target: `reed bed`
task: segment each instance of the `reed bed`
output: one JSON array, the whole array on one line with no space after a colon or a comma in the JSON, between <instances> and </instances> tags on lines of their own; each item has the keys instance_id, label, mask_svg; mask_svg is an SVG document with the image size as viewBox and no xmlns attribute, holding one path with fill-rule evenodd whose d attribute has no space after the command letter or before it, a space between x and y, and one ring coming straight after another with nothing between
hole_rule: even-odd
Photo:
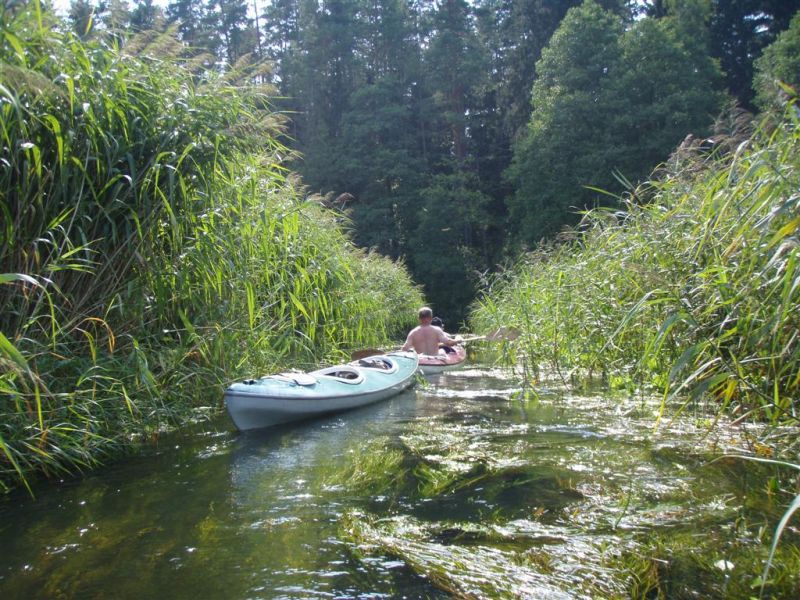
<instances>
[{"instance_id":1,"label":"reed bed","mask_svg":"<svg viewBox=\"0 0 800 600\"><path fill-rule=\"evenodd\" d=\"M94 466L104 458L131 448L131 442L188 419L199 406L219 407L223 384L242 375L339 358L352 346L381 344L409 324L423 298L402 265L355 248L349 240L346 219L323 208L282 165L289 153L278 141L282 118L269 109L270 88L260 85L266 67L245 60L221 71L188 54L170 32L122 40L101 35L81 41L33 2L0 13L0 132L3 147L0 186L0 490L29 484L30 474L60 476Z\"/></svg>"},{"instance_id":2,"label":"reed bed","mask_svg":"<svg viewBox=\"0 0 800 600\"><path fill-rule=\"evenodd\" d=\"M502 325L519 327L523 333L518 342L516 358L530 377L536 377L540 368L557 371L565 380L580 375L602 374L611 384L630 387L655 386L664 391L664 408L675 399L683 399L682 409L706 403L714 410L730 411L743 419L797 425L800 384L800 271L798 265L800 190L800 123L795 106L790 106L783 121L771 120L728 154L684 147L655 178L625 197L624 211L596 210L585 215L579 231L527 254L512 268L495 278L473 309L472 324L479 331ZM795 433L784 438L785 446L797 452Z\"/></svg>"},{"instance_id":3,"label":"reed bed","mask_svg":"<svg viewBox=\"0 0 800 600\"><path fill-rule=\"evenodd\" d=\"M738 424L748 421L768 424L755 430L754 456L741 457L755 462L775 455L785 467L800 468L800 446L797 435L800 382L800 272L798 265L800 221L800 115L792 102L781 120L769 116L751 138L725 151L708 152L697 146L681 148L657 178L637 188L625 200L624 211L595 210L585 215L579 230L558 243L537 248L491 284L473 309L472 324L479 329L514 325L522 331L513 360L518 360L528 379L535 379L543 367L558 373L565 381L599 372L612 385L637 389L655 387L664 393L658 421L690 409L701 409L701 414L733 414ZM777 555L781 538L800 505L795 483L791 478L778 488L788 508L775 528L762 576L752 585L763 593L771 585L791 585ZM645 596L670 587L659 580L660 572L652 562L641 565L641 587L634 594ZM677 408L667 415L668 405Z\"/></svg>"}]
</instances>

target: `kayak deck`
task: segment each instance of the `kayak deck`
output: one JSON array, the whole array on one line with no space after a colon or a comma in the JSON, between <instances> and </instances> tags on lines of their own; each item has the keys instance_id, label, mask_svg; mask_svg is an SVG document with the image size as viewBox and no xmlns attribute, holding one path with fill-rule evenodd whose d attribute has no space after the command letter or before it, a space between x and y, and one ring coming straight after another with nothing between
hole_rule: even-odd
<instances>
[{"instance_id":1,"label":"kayak deck","mask_svg":"<svg viewBox=\"0 0 800 600\"><path fill-rule=\"evenodd\" d=\"M235 383L225 390L225 404L234 423L240 430L260 428L360 407L388 398L401 392L414 383L414 375L418 367L418 358L414 353L393 352L341 365L332 366L306 373L284 373Z\"/></svg>"}]
</instances>

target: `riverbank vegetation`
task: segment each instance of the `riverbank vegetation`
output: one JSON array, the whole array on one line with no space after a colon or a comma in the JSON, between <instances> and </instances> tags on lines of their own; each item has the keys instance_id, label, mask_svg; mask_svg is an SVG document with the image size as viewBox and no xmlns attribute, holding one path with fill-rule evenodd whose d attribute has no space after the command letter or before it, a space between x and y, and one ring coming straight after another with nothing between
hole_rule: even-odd
<instances>
[{"instance_id":1,"label":"riverbank vegetation","mask_svg":"<svg viewBox=\"0 0 800 600\"><path fill-rule=\"evenodd\" d=\"M579 228L561 240L524 256L512 269L498 277L474 311L474 326L487 329L498 323L522 328L520 344L528 375L535 378L538 367L547 366L568 378L576 374L601 374L614 384L634 386L653 385L662 390L666 401L683 397L686 404L710 401L744 419L798 425L800 347L798 337L800 298L798 255L800 160L800 120L793 105L780 122L769 120L748 139L722 138L712 147L700 142L683 144L654 179L624 195L625 210L594 210L586 214ZM793 452L797 452L795 433L787 433L784 443Z\"/></svg>"},{"instance_id":2,"label":"riverbank vegetation","mask_svg":"<svg viewBox=\"0 0 800 600\"><path fill-rule=\"evenodd\" d=\"M412 272L452 326L468 315L474 331L519 328L510 356L531 384L547 372L567 383L599 375L613 388L636 394L572 397L588 426L543 426L544 415L495 427L486 411L496 393L482 388L475 412L405 423L397 437L380 432L353 448L325 478L326 489L363 503L340 519L340 535L355 552L391 554L453 595L514 596L522 589L611 597L738 596L762 591L787 598L797 590L799 554L788 520L800 507L796 479L800 382L800 115L796 102L800 28L796 2L672 2L483 0L272 2L253 24L246 2L169 2L165 13L152 2L74 2L67 22L35 0L0 10L0 490L81 471L165 430L219 409L223 384L238 377L343 358L351 347L385 345L410 325L424 295L408 275ZM549 391L515 386L499 395L504 410L525 413ZM715 475L701 466L726 450L752 461ZM675 425L682 439L672 447L652 445L654 420ZM610 442L635 429L624 448ZM385 519L373 508L384 503L393 511ZM551 399L548 411L561 411L561 397ZM647 480L664 466L667 477Z\"/></svg>"},{"instance_id":3,"label":"riverbank vegetation","mask_svg":"<svg viewBox=\"0 0 800 600\"><path fill-rule=\"evenodd\" d=\"M143 34L125 41L109 32L79 38L34 2L3 12L0 27L0 120L3 154L0 170L0 457L0 487L6 489L39 472L53 478L94 465L101 458L128 448L132 440L188 418L199 408L220 403L222 384L231 378L340 356L342 348L381 344L407 326L422 298L402 265L352 246L344 217L322 206L283 165L290 153L278 140L283 120L271 108L264 66L244 59L221 73L207 56L191 55L171 32Z\"/></svg>"},{"instance_id":4,"label":"riverbank vegetation","mask_svg":"<svg viewBox=\"0 0 800 600\"><path fill-rule=\"evenodd\" d=\"M270 79L278 90L277 106L292 116L285 143L303 156L291 165L311 188L351 215L355 242L391 257L402 257L438 314L454 329L463 324L486 272L581 220L577 212L600 205L618 207L616 199L585 186L622 193L625 180L637 183L669 155L687 134L704 137L729 101L754 112L752 80L755 60L788 26L800 0L731 2L724 0L547 0L449 0L416 2L411 0L246 1L204 2L132 0L128 3L74 0L68 20L81 35L90 23L98 29L157 29L177 26L182 42L229 65L249 54L275 63Z\"/></svg>"},{"instance_id":5,"label":"riverbank vegetation","mask_svg":"<svg viewBox=\"0 0 800 600\"><path fill-rule=\"evenodd\" d=\"M516 354L529 381L538 378L542 369L557 373L565 383L597 374L613 385L640 391L660 390L662 399L656 423L690 412L706 419L706 433L713 430L723 415L734 417L734 423L761 424L750 430L745 459L762 456L784 470L765 491L788 508L756 558L752 547L735 546L738 564L754 574L764 564L762 575L721 586L716 593L744 598L748 587L796 586L789 575L797 559L796 546L778 544L800 504L793 467L798 469L798 393L800 365L800 272L797 267L800 224L800 114L792 102L782 119L768 116L750 138L737 132L708 141L684 143L652 180L624 195L625 210L593 210L585 215L579 228L523 257L509 271L497 277L472 314L476 328L510 324L522 330ZM649 538L646 555L655 559L636 562L634 555L611 561L634 573L631 594L638 597L668 590L677 580L664 580L666 564L680 572L681 581L712 569L691 557L704 554L691 534L681 539Z\"/></svg>"}]
</instances>

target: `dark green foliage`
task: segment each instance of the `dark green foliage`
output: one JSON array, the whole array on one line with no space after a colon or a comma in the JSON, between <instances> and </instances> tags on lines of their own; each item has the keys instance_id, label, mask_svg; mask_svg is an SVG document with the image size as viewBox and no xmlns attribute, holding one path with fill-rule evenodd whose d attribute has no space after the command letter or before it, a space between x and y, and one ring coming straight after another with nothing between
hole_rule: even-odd
<instances>
[{"instance_id":1,"label":"dark green foliage","mask_svg":"<svg viewBox=\"0 0 800 600\"><path fill-rule=\"evenodd\" d=\"M157 30L161 28L164 20L163 9L152 0L136 0L130 14L130 24L131 28L137 31Z\"/></svg>"},{"instance_id":2,"label":"dark green foliage","mask_svg":"<svg viewBox=\"0 0 800 600\"><path fill-rule=\"evenodd\" d=\"M800 0L711 0L705 4L710 7L710 52L719 62L724 74L728 91L743 108L750 110L755 109L752 83L754 72L754 63L764 48L774 41L777 35L788 27L791 18L800 8ZM650 17L661 18L667 16L671 10L683 3L682 0L649 0L641 3L642 12Z\"/></svg>"},{"instance_id":3,"label":"dark green foliage","mask_svg":"<svg viewBox=\"0 0 800 600\"><path fill-rule=\"evenodd\" d=\"M205 12L202 3L195 0L171 0L167 6L166 13L170 22L176 22L182 41L191 47L199 50L206 44L207 38L204 25L204 16Z\"/></svg>"},{"instance_id":4,"label":"dark green foliage","mask_svg":"<svg viewBox=\"0 0 800 600\"><path fill-rule=\"evenodd\" d=\"M772 42L779 33L787 28L792 17L800 8L800 0L712 0L713 12L710 25L711 37L711 54L718 59L726 78L728 90L745 108L753 109L753 94L752 83L754 71L754 62L764 48Z\"/></svg>"},{"instance_id":5,"label":"dark green foliage","mask_svg":"<svg viewBox=\"0 0 800 600\"><path fill-rule=\"evenodd\" d=\"M513 199L509 201L510 218L517 238L531 244L556 233L564 223L577 221L570 213L591 206L596 195L581 188L584 184L610 187L614 164L607 161L607 153L613 139L610 124L620 106L612 77L620 61L621 53L618 42L622 34L622 24L617 18L592 2L587 2L569 12L542 55L537 67L538 76L533 88L533 115L529 126L515 150L514 163L509 173L516 189Z\"/></svg>"},{"instance_id":6,"label":"dark green foliage","mask_svg":"<svg viewBox=\"0 0 800 600\"><path fill-rule=\"evenodd\" d=\"M266 47L275 60L283 108L292 114L291 142L304 156L297 166L312 190L326 194L333 203L352 211L357 242L393 256L405 256L417 278L425 282L428 293L445 302L451 288L470 289L472 276L500 262L508 231L517 232L515 242L534 243L577 221L576 211L614 200L583 187L589 184L618 193L623 187L618 178L635 182L661 161L689 133L702 136L722 106L720 75L709 57L704 5L700 0L665 3L657 12L660 18L631 22L632 6L619 0L591 4L595 22L559 37L566 46L547 55L535 69L536 60L570 7L578 11L577 2L487 1L473 6L456 0L434 4L387 0L376 2L286 2L271 3L265 15ZM442 244L447 249L460 248L455 255L428 260L429 235L447 229L446 215L458 212L457 206L420 213L428 204L426 189L436 189L438 176L458 178L461 188L448 202L466 194L481 196L480 235L463 228L459 238ZM444 260L462 263L448 272L456 281L425 273L434 262ZM520 132L521 123L528 120L529 96L535 76L540 98L534 100L533 126ZM512 159L512 140L519 135L515 161L507 179L500 178ZM454 299L441 308L460 314L464 309Z\"/></svg>"},{"instance_id":7,"label":"dark green foliage","mask_svg":"<svg viewBox=\"0 0 800 600\"><path fill-rule=\"evenodd\" d=\"M483 50L471 26L469 8L465 0L444 0L432 16L432 34L429 47L424 57L432 94L438 106L442 121L448 132L440 134L447 144L449 152L456 162L456 168L461 168L467 156L467 142L466 127L467 111L471 104L469 96L482 78L482 74L488 65L483 54Z\"/></svg>"},{"instance_id":8,"label":"dark green foliage","mask_svg":"<svg viewBox=\"0 0 800 600\"><path fill-rule=\"evenodd\" d=\"M756 73L753 86L756 93L756 103L763 109L780 109L791 93L784 89L783 84L794 88L795 94L800 87L800 11L792 20L789 29L780 34L774 43L767 47L760 58L756 62Z\"/></svg>"},{"instance_id":9,"label":"dark green foliage","mask_svg":"<svg viewBox=\"0 0 800 600\"><path fill-rule=\"evenodd\" d=\"M496 92L498 109L503 117L502 129L511 140L529 120L532 84L536 77L536 64L541 57L541 53L569 9L580 4L582 0L485 0L477 3L478 28L484 43L493 56L492 74L493 86ZM623 0L601 0L598 5L624 17L630 17L630 11Z\"/></svg>"},{"instance_id":10,"label":"dark green foliage","mask_svg":"<svg viewBox=\"0 0 800 600\"><path fill-rule=\"evenodd\" d=\"M393 256L406 256L412 268L426 269L427 246L416 230L425 200L423 191L437 174L450 174L465 166L470 152L465 112L470 105L475 81L483 77L484 63L476 63L482 52L470 29L467 5L453 2L435 12L397 0L387 0L375 3L336 3L322 7L313 4L277 3L270 8L269 52L277 59L281 93L286 98L284 106L294 115L290 131L304 158L296 164L310 188L327 194L333 205L350 210L356 226L356 242ZM430 50L423 53L419 42L429 37ZM457 265L451 273L465 273L463 265ZM455 310L463 311L463 304L449 303ZM440 280L427 278L435 289ZM459 287L463 280L446 284ZM453 248L465 245L462 238ZM460 264L458 254L450 258Z\"/></svg>"},{"instance_id":11,"label":"dark green foliage","mask_svg":"<svg viewBox=\"0 0 800 600\"><path fill-rule=\"evenodd\" d=\"M601 204L614 204L614 200L586 186L617 192L621 191L620 178L635 182L665 158L687 133L704 134L723 104L719 92L719 75L705 50L702 16L696 4L688 3L676 14L657 20L641 20L623 32L622 21L593 2L585 2L581 7L570 10L537 65L538 77L533 89L533 114L529 128L518 144L509 176L516 185L516 193L508 206L518 242L533 244L558 232L564 224L577 224L579 212Z\"/></svg>"},{"instance_id":12,"label":"dark green foliage","mask_svg":"<svg viewBox=\"0 0 800 600\"><path fill-rule=\"evenodd\" d=\"M701 6L687 2L682 9L657 20L642 20L620 39L621 57L620 64L615 73L615 90L618 100L612 122L614 143L609 148L608 164L633 182L645 177L654 166L662 162L687 134L702 136L719 113L724 101L720 72L708 56L708 33L703 24L704 17Z\"/></svg>"},{"instance_id":13,"label":"dark green foliage","mask_svg":"<svg viewBox=\"0 0 800 600\"><path fill-rule=\"evenodd\" d=\"M398 256L405 253L411 254L408 237L415 230L421 201L417 192L425 184L424 175L425 165L417 149L412 101L403 101L403 82L386 76L372 85L361 88L351 97L351 109L343 116L342 146L329 158L337 165L336 188L352 194L352 202L347 204L357 225L357 241L367 247L373 247L390 256Z\"/></svg>"},{"instance_id":14,"label":"dark green foliage","mask_svg":"<svg viewBox=\"0 0 800 600\"><path fill-rule=\"evenodd\" d=\"M423 248L424 252L414 252L413 259L425 262L421 265L417 265L418 279L428 291L428 296L435 310L445 317L446 322L458 323L466 317L464 309L474 296L474 274L484 263L483 257L474 254L473 248L479 247L485 232L487 198L476 189L477 185L472 176L460 174L452 175L441 175L433 178L428 187L421 191L423 202L418 215L417 226L412 238L414 248Z\"/></svg>"},{"instance_id":15,"label":"dark green foliage","mask_svg":"<svg viewBox=\"0 0 800 600\"><path fill-rule=\"evenodd\" d=\"M213 51L216 55L225 59L228 63L233 64L247 54L255 52L257 44L252 23L248 16L248 8L245 0L209 0L204 15L204 27L209 34L209 45L207 49Z\"/></svg>"}]
</instances>

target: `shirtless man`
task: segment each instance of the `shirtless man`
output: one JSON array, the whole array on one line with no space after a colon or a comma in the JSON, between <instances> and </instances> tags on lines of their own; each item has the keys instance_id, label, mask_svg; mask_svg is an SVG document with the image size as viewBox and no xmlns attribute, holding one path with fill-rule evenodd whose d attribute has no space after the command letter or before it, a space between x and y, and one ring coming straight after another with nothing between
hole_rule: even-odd
<instances>
[{"instance_id":1,"label":"shirtless man","mask_svg":"<svg viewBox=\"0 0 800 600\"><path fill-rule=\"evenodd\" d=\"M432 310L428 307L421 307L418 314L420 325L411 330L402 349L406 351L413 349L419 354L433 355L434 356L438 354L439 343L448 346L452 346L457 344L458 340L448 337L441 328L431 325L431 321L433 317Z\"/></svg>"}]
</instances>

